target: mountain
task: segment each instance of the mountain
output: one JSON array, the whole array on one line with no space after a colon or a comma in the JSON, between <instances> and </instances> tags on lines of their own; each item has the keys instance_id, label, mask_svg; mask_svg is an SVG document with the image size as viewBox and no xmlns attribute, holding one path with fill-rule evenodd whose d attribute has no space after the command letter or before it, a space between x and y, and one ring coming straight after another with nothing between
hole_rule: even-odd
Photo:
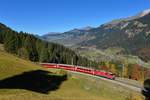
<instances>
[{"instance_id":1,"label":"mountain","mask_svg":"<svg viewBox=\"0 0 150 100\"><path fill-rule=\"evenodd\" d=\"M142 60L146 61L150 61L150 10L148 9L149 10L145 10L139 13L134 16L119 19L103 24L96 28L91 28L88 30L83 30L75 29L71 31L65 32L59 35L60 37L64 36L65 38L58 39L54 40L52 40L54 42L60 43L68 46L68 44L71 44L72 47L85 48L92 48L100 50L105 50L109 48L122 48L122 52L121 50L120 53L125 54L130 54L139 56ZM49 38L48 40L50 41L52 41ZM66 42L67 40L67 44Z\"/></svg>"},{"instance_id":2,"label":"mountain","mask_svg":"<svg viewBox=\"0 0 150 100\"><path fill-rule=\"evenodd\" d=\"M112 21L105 24L105 25L110 24L117 24L122 21L128 21L140 18L146 15L150 12L150 9L147 9L143 11L133 16L132 16L125 18L116 19Z\"/></svg>"},{"instance_id":3,"label":"mountain","mask_svg":"<svg viewBox=\"0 0 150 100\"><path fill-rule=\"evenodd\" d=\"M146 61L150 60L150 12L143 11L140 15L133 18L132 16L132 19L128 18L123 19L116 23L112 22L102 25L99 27L91 31L88 35L95 36L95 38L94 39L85 41L77 45L89 47L93 47L99 49L106 49L112 47L116 47L123 48L126 54L130 54L137 55L142 59Z\"/></svg>"},{"instance_id":4,"label":"mountain","mask_svg":"<svg viewBox=\"0 0 150 100\"><path fill-rule=\"evenodd\" d=\"M92 37L85 36L87 35L89 30L93 29L92 27L88 26L86 27L85 27L78 29L76 28L72 30L62 33L56 33L52 32L51 34L51 32L40 37L43 39L48 41L57 43L62 44L66 46L70 46L68 47L75 45L84 41L87 40L91 39Z\"/></svg>"}]
</instances>

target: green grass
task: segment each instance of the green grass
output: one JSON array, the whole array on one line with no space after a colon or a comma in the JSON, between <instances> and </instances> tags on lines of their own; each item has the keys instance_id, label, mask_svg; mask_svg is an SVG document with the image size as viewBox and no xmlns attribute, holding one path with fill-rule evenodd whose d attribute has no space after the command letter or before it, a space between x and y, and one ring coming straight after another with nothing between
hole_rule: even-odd
<instances>
[{"instance_id":1,"label":"green grass","mask_svg":"<svg viewBox=\"0 0 150 100\"><path fill-rule=\"evenodd\" d=\"M92 50L84 50L78 51L80 55L87 57L89 59L97 61L101 59L101 58L106 56L106 54L102 51L100 50L94 49Z\"/></svg>"},{"instance_id":2,"label":"green grass","mask_svg":"<svg viewBox=\"0 0 150 100\"><path fill-rule=\"evenodd\" d=\"M118 53L122 51L124 51L124 49L123 48L115 47L109 47L111 48L107 48L104 52L107 54L108 54L112 55L113 53L113 55Z\"/></svg>"},{"instance_id":3,"label":"green grass","mask_svg":"<svg viewBox=\"0 0 150 100\"><path fill-rule=\"evenodd\" d=\"M135 92L126 89L120 86L113 85L110 83L106 82L91 78L91 77L80 75L75 75L69 74L68 79L69 80L64 81L57 90L51 91L47 94L44 94L28 90L20 89L0 89L0 100L127 100L127 98L131 97L131 94ZM30 71L39 70L46 70L50 72L54 72L53 73L49 75L60 75L61 71L60 70L48 69L41 68L41 67L29 61L28 61L18 58L3 51L0 51L0 80L1 80L12 77L13 76L23 74L21 73ZM138 99L141 100L143 99Z\"/></svg>"}]
</instances>

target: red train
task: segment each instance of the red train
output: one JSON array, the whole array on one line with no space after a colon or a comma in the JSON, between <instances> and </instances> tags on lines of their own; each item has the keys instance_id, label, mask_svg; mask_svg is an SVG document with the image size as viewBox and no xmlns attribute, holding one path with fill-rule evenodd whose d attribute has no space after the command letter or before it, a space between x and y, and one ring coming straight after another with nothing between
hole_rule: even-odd
<instances>
[{"instance_id":1,"label":"red train","mask_svg":"<svg viewBox=\"0 0 150 100\"><path fill-rule=\"evenodd\" d=\"M115 75L109 72L108 72L97 70L92 69L79 66L70 65L62 64L47 63L41 63L40 65L47 68L52 68L65 69L66 70L79 72L88 74L102 77L114 80L115 79Z\"/></svg>"}]
</instances>

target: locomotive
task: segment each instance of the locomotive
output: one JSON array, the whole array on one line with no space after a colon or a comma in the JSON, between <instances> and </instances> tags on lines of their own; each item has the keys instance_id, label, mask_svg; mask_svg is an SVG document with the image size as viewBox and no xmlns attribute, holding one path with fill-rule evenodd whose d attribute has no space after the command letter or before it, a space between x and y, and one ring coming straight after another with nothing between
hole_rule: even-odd
<instances>
[{"instance_id":1,"label":"locomotive","mask_svg":"<svg viewBox=\"0 0 150 100\"><path fill-rule=\"evenodd\" d=\"M62 64L48 63L40 63L40 65L46 68L54 68L67 70L72 71L83 73L92 75L97 76L103 77L108 79L115 80L115 75L113 73L100 70L90 69L92 68L87 68L80 66L76 66L72 65Z\"/></svg>"}]
</instances>

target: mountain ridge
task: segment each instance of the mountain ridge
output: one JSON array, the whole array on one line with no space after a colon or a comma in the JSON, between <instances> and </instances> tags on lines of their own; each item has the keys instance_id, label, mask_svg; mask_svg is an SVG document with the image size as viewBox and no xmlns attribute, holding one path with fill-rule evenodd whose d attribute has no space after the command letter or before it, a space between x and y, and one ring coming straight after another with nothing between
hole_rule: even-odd
<instances>
[{"instance_id":1,"label":"mountain ridge","mask_svg":"<svg viewBox=\"0 0 150 100\"><path fill-rule=\"evenodd\" d=\"M139 56L142 60L147 61L149 61L150 59L150 50L150 10L148 9L149 10L145 10L139 13L134 16L128 17L113 21L103 24L96 28L92 28L86 31L79 30L69 31L65 32L61 34L59 40L56 36L55 38L57 38L51 41L54 42L62 44L66 46L74 47L86 47L100 49L106 49L112 47L119 47L124 49L126 51L123 53L127 54L131 54ZM48 35L46 40L50 41L52 40L47 38L49 37Z\"/></svg>"}]
</instances>

